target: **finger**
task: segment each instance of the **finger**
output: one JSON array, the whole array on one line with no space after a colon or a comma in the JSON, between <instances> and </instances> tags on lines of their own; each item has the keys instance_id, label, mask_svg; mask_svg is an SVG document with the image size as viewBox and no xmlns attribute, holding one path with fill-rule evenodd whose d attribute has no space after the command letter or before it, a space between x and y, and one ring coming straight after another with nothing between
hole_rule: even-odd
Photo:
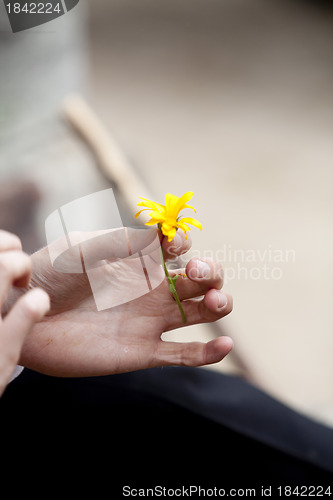
<instances>
[{"instance_id":1,"label":"finger","mask_svg":"<svg viewBox=\"0 0 333 500\"><path fill-rule=\"evenodd\" d=\"M221 289L223 285L223 270L220 264L212 260L191 259L184 270L184 274L180 274L176 282L176 289L180 300L183 300L204 295L210 288ZM176 270L174 274L179 274Z\"/></svg>"},{"instance_id":2,"label":"finger","mask_svg":"<svg viewBox=\"0 0 333 500\"><path fill-rule=\"evenodd\" d=\"M188 342L182 343L161 341L157 351L157 363L160 365L172 365L194 367L207 365L219 362L232 350L233 342L230 337L222 336L206 343L194 342Z\"/></svg>"},{"instance_id":3,"label":"finger","mask_svg":"<svg viewBox=\"0 0 333 500\"><path fill-rule=\"evenodd\" d=\"M63 238L49 245L49 250L53 266L58 272L77 273L83 273L83 264L86 269L91 269L100 265L101 261L106 260L110 262L128 258L135 258L139 255L150 255L160 251L160 243L157 231L156 229L143 229L122 227L107 231L91 232L80 232L70 233L68 236L71 246L69 247L66 239Z\"/></svg>"},{"instance_id":4,"label":"finger","mask_svg":"<svg viewBox=\"0 0 333 500\"><path fill-rule=\"evenodd\" d=\"M136 258L139 254L142 256L149 256L155 259L159 258L161 245L162 245L165 260L173 259L187 252L191 246L191 240L190 236L186 237L182 231L178 231L174 239L169 243L167 238L161 237L161 233L155 228L143 229L123 227L107 231L89 232L79 232L69 233L66 238L62 238L52 243L48 247L53 267L59 272L68 273L82 273L84 269L91 269L99 265L102 260L114 261L127 258Z\"/></svg>"},{"instance_id":5,"label":"finger","mask_svg":"<svg viewBox=\"0 0 333 500\"><path fill-rule=\"evenodd\" d=\"M20 251L15 250L11 251L0 253L0 311L2 307L7 293L12 284L16 284L20 286L24 286L24 284L28 284L32 269L31 260L28 255Z\"/></svg>"},{"instance_id":6,"label":"finger","mask_svg":"<svg viewBox=\"0 0 333 500\"><path fill-rule=\"evenodd\" d=\"M2 230L0 230L0 252L11 250L22 250L22 245L20 239L15 235L6 231Z\"/></svg>"},{"instance_id":7,"label":"finger","mask_svg":"<svg viewBox=\"0 0 333 500\"><path fill-rule=\"evenodd\" d=\"M15 304L1 325L0 330L0 354L1 378L8 381L16 365L18 364L22 347L27 335L31 330L35 323L37 322L46 314L50 307L50 301L48 295L42 289L34 289L21 296Z\"/></svg>"},{"instance_id":8,"label":"finger","mask_svg":"<svg viewBox=\"0 0 333 500\"><path fill-rule=\"evenodd\" d=\"M213 322L218 320L230 314L233 308L233 300L231 295L220 290L210 289L202 299L190 299L182 302L182 306L186 317L186 325L190 325ZM177 304L175 302L174 307L174 311L165 318L166 322L166 327L165 331L175 329L184 326Z\"/></svg>"},{"instance_id":9,"label":"finger","mask_svg":"<svg viewBox=\"0 0 333 500\"><path fill-rule=\"evenodd\" d=\"M163 253L165 260L172 260L189 251L192 245L192 241L190 235L187 235L187 239L183 231L177 231L176 235L170 243L166 237L162 237L162 245Z\"/></svg>"}]
</instances>

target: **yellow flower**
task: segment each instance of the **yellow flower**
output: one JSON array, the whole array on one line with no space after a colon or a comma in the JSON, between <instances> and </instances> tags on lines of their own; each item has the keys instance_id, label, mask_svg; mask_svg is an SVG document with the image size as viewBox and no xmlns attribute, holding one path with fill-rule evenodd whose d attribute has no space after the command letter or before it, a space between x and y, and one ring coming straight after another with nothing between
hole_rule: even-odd
<instances>
[{"instance_id":1,"label":"yellow flower","mask_svg":"<svg viewBox=\"0 0 333 500\"><path fill-rule=\"evenodd\" d=\"M138 212L135 216L136 219L144 210L150 210L149 216L152 218L145 224L149 226L157 224L160 227L163 234L168 237L169 242L173 239L176 233L177 229L181 229L185 233L191 229L188 225L189 224L202 230L202 226L200 222L193 218L189 217L180 218L179 215L180 211L186 208L192 209L196 212L195 208L186 203L192 198L194 192L187 192L179 198L169 193L166 194L166 202L165 206L147 199L145 198L140 198L144 201L138 203L138 206L146 207Z\"/></svg>"}]
</instances>

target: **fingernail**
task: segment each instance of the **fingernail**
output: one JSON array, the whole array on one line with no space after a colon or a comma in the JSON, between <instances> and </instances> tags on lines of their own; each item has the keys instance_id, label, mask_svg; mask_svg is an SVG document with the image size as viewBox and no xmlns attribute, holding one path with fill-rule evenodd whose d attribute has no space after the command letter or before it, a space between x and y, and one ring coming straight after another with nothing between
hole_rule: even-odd
<instances>
[{"instance_id":1,"label":"fingernail","mask_svg":"<svg viewBox=\"0 0 333 500\"><path fill-rule=\"evenodd\" d=\"M224 308L227 304L228 301L226 296L221 292L217 292L218 294L218 308L220 309Z\"/></svg>"},{"instance_id":2,"label":"fingernail","mask_svg":"<svg viewBox=\"0 0 333 500\"><path fill-rule=\"evenodd\" d=\"M199 260L198 259L196 266L196 278L204 278L208 275L210 271L210 267L206 262Z\"/></svg>"}]
</instances>

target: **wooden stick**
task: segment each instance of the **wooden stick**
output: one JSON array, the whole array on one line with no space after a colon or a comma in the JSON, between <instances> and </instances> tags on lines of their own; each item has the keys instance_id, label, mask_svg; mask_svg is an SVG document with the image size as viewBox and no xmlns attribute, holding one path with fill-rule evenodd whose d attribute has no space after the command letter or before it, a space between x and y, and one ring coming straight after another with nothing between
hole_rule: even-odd
<instances>
[{"instance_id":1,"label":"wooden stick","mask_svg":"<svg viewBox=\"0 0 333 500\"><path fill-rule=\"evenodd\" d=\"M143 183L130 164L114 139L85 100L77 95L72 95L65 100L63 106L63 113L65 118L81 137L88 146L95 157L97 166L105 177L115 186L131 213L135 214L138 209L137 204L140 196L153 199L147 188Z\"/></svg>"}]
</instances>

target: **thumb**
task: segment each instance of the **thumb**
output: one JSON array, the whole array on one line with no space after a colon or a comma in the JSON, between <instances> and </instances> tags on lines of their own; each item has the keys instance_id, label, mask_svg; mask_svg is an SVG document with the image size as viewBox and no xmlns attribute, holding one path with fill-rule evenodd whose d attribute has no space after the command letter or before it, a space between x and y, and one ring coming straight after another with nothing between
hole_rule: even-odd
<instances>
[{"instance_id":1,"label":"thumb","mask_svg":"<svg viewBox=\"0 0 333 500\"><path fill-rule=\"evenodd\" d=\"M207 365L216 363L222 360L233 348L233 342L231 338L226 336L221 336L206 343L194 342L186 342L184 343L161 341L157 350L156 356L157 366L170 365L194 367Z\"/></svg>"}]
</instances>

